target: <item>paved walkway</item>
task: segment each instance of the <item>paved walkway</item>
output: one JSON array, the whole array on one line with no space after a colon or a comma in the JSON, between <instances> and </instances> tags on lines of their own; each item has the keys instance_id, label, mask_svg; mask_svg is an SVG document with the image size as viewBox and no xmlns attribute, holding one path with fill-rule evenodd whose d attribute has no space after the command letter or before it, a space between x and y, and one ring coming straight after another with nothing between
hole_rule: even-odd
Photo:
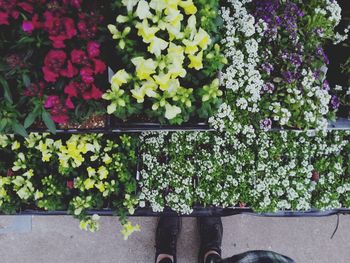
<instances>
[{"instance_id":1,"label":"paved walkway","mask_svg":"<svg viewBox=\"0 0 350 263\"><path fill-rule=\"evenodd\" d=\"M90 233L79 230L78 221L68 216L32 217L22 218L6 216L0 216L0 263L7 263L132 263L141 263L154 262L154 232L156 224L156 218L133 218L133 222L141 224L141 232L133 235L128 241L124 241L119 233L120 229L117 218L107 217L101 219L101 230L96 233ZM223 255L227 256L248 250L261 249L273 250L289 256L301 263L350 263L350 216L340 216L339 228L332 240L331 236L336 226L337 216L318 218L266 218L243 215L229 217L223 218L224 228ZM183 221L183 228L178 245L178 263L197 263L198 239L195 219L186 217ZM15 221L15 227L11 227Z\"/></svg>"}]
</instances>

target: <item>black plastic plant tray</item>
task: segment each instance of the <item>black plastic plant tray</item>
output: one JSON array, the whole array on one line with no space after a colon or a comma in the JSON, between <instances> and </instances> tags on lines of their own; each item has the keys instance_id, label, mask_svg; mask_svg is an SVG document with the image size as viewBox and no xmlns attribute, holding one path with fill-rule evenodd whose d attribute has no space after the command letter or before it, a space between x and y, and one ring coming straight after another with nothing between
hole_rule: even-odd
<instances>
[{"instance_id":1,"label":"black plastic plant tray","mask_svg":"<svg viewBox=\"0 0 350 263\"><path fill-rule=\"evenodd\" d=\"M131 217L155 217L164 216L197 217L224 217L242 214L255 216L268 217L320 217L336 215L341 214L350 214L350 209L346 208L335 209L322 211L316 209L312 209L307 211L281 211L274 213L258 213L249 208L231 208L209 207L208 208L202 207L195 207L193 213L186 215L179 215L171 209L166 209L162 212L153 212L151 208L138 208L133 215L128 215ZM48 216L71 215L66 211L49 211L29 210L25 210L11 215L25 215ZM110 209L105 209L101 210L88 210L87 213L89 215L98 214L101 216L116 216L119 214L115 211Z\"/></svg>"},{"instance_id":2,"label":"black plastic plant tray","mask_svg":"<svg viewBox=\"0 0 350 263\"><path fill-rule=\"evenodd\" d=\"M75 134L98 133L110 134L113 133L124 133L133 132L138 133L150 131L174 131L172 132L181 131L214 131L214 129L210 127L208 123L203 122L199 123L189 123L181 125L171 125L156 123L148 123L137 122L133 123L119 123L111 125L110 123L106 128L88 129L57 129L57 134ZM330 122L327 130L350 130L350 120L345 118L340 118L334 122ZM289 128L282 129L280 128L273 128L268 131L287 131L304 132L305 130ZM45 129L29 129L29 132L36 132L40 133L49 132L49 130ZM309 131L315 131L310 129Z\"/></svg>"}]
</instances>

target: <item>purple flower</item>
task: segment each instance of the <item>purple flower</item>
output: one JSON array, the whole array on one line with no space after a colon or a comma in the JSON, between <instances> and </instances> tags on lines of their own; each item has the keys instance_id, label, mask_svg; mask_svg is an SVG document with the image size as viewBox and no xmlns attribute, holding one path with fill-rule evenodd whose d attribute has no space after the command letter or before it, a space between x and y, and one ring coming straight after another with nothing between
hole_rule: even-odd
<instances>
[{"instance_id":1,"label":"purple flower","mask_svg":"<svg viewBox=\"0 0 350 263\"><path fill-rule=\"evenodd\" d=\"M296 80L297 76L296 74L290 71L286 71L282 73L282 75L285 81L290 84Z\"/></svg>"},{"instance_id":2,"label":"purple flower","mask_svg":"<svg viewBox=\"0 0 350 263\"><path fill-rule=\"evenodd\" d=\"M340 104L340 101L338 97L334 95L333 95L331 99L331 104L333 109L335 109L339 108Z\"/></svg>"},{"instance_id":3,"label":"purple flower","mask_svg":"<svg viewBox=\"0 0 350 263\"><path fill-rule=\"evenodd\" d=\"M273 92L275 89L275 87L273 83L267 82L269 83L264 84L262 88L264 92L270 93L274 93Z\"/></svg>"},{"instance_id":4,"label":"purple flower","mask_svg":"<svg viewBox=\"0 0 350 263\"><path fill-rule=\"evenodd\" d=\"M32 33L33 29L34 31L34 26L32 22L30 21L23 21L22 26L23 31L28 33Z\"/></svg>"},{"instance_id":5,"label":"purple flower","mask_svg":"<svg viewBox=\"0 0 350 263\"><path fill-rule=\"evenodd\" d=\"M270 75L271 73L274 69L273 65L267 62L263 63L261 67L262 67L262 69L266 71L266 73Z\"/></svg>"},{"instance_id":6,"label":"purple flower","mask_svg":"<svg viewBox=\"0 0 350 263\"><path fill-rule=\"evenodd\" d=\"M316 54L323 57L324 62L328 65L329 64L329 60L327 55L325 53L322 47L318 47L316 50Z\"/></svg>"},{"instance_id":7,"label":"purple flower","mask_svg":"<svg viewBox=\"0 0 350 263\"><path fill-rule=\"evenodd\" d=\"M270 118L266 118L260 121L260 128L264 130L268 130L272 128L272 120Z\"/></svg>"},{"instance_id":8,"label":"purple flower","mask_svg":"<svg viewBox=\"0 0 350 263\"><path fill-rule=\"evenodd\" d=\"M322 86L325 91L329 91L330 90L330 86L328 81L326 80L325 79Z\"/></svg>"}]
</instances>

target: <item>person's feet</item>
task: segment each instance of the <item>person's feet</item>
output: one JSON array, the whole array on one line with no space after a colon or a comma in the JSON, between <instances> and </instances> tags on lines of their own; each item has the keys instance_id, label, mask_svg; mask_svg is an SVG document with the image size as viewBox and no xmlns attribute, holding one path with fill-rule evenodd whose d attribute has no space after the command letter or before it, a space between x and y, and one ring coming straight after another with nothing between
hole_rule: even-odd
<instances>
[{"instance_id":1,"label":"person's feet","mask_svg":"<svg viewBox=\"0 0 350 263\"><path fill-rule=\"evenodd\" d=\"M155 261L156 263L163 262L172 262L176 263L176 246L177 240L181 227L181 221L179 217L160 217L157 228L156 233L156 254Z\"/></svg>"},{"instance_id":2,"label":"person's feet","mask_svg":"<svg viewBox=\"0 0 350 263\"><path fill-rule=\"evenodd\" d=\"M220 217L198 217L198 223L200 235L200 239L201 245L200 243L199 258L198 257L199 263L206 263L205 260L207 258L221 258L221 248L223 233L223 229L222 222Z\"/></svg>"}]
</instances>

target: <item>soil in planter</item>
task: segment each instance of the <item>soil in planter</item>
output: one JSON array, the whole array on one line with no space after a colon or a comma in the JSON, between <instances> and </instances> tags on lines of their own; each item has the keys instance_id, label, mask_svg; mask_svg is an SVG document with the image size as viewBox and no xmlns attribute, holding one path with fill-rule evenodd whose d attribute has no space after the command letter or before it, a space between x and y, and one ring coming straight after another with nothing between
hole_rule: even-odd
<instances>
[{"instance_id":1,"label":"soil in planter","mask_svg":"<svg viewBox=\"0 0 350 263\"><path fill-rule=\"evenodd\" d=\"M106 128L107 126L107 119L108 117L104 115L92 115L92 116L85 120L81 123L72 123L62 124L58 125L58 128L61 129L89 129Z\"/></svg>"}]
</instances>

